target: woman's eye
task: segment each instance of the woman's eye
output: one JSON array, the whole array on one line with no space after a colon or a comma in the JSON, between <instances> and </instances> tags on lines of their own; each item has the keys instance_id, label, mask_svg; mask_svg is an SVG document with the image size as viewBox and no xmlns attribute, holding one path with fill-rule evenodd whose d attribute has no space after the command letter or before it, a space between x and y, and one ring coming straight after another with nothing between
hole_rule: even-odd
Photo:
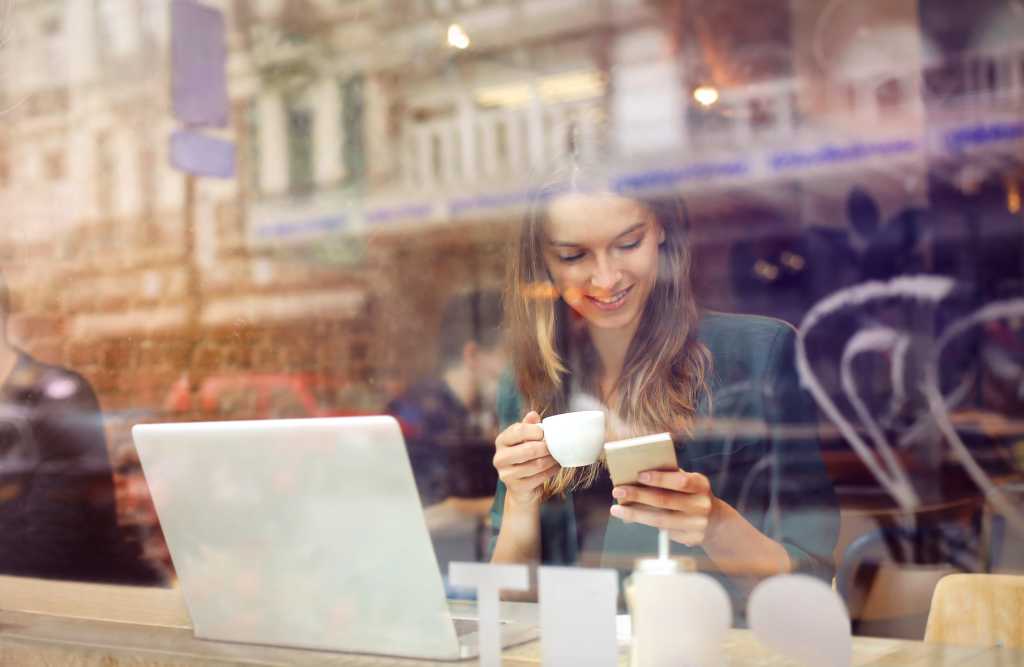
<instances>
[{"instance_id":1,"label":"woman's eye","mask_svg":"<svg viewBox=\"0 0 1024 667\"><path fill-rule=\"evenodd\" d=\"M642 238L639 238L634 241L620 245L619 248L623 250L631 250L637 248L642 243Z\"/></svg>"},{"instance_id":2,"label":"woman's eye","mask_svg":"<svg viewBox=\"0 0 1024 667\"><path fill-rule=\"evenodd\" d=\"M584 254L582 252L569 255L559 255L559 259L563 262L570 263L575 262L583 258Z\"/></svg>"}]
</instances>

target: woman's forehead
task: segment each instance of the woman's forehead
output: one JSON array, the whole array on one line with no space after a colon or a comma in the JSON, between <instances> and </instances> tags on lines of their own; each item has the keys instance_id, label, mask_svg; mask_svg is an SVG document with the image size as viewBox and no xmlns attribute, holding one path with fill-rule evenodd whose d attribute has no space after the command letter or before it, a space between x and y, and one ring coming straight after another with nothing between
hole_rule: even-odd
<instances>
[{"instance_id":1,"label":"woman's forehead","mask_svg":"<svg viewBox=\"0 0 1024 667\"><path fill-rule=\"evenodd\" d=\"M558 197L550 202L544 232L550 242L582 244L610 240L638 223L647 221L651 216L650 211L639 201L611 193L570 193Z\"/></svg>"}]
</instances>

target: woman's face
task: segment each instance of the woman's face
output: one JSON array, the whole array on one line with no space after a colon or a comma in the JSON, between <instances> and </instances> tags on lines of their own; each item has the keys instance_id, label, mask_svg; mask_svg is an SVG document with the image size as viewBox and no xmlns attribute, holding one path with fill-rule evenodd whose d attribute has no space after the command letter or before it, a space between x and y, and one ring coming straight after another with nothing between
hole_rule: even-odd
<instances>
[{"instance_id":1,"label":"woman's face","mask_svg":"<svg viewBox=\"0 0 1024 667\"><path fill-rule=\"evenodd\" d=\"M629 329L638 324L648 297L655 284L658 272L658 246L664 239L664 232L651 211L637 201L613 194L573 194L557 197L551 204L545 229L545 261L556 288L563 299L593 327L604 329Z\"/></svg>"}]
</instances>

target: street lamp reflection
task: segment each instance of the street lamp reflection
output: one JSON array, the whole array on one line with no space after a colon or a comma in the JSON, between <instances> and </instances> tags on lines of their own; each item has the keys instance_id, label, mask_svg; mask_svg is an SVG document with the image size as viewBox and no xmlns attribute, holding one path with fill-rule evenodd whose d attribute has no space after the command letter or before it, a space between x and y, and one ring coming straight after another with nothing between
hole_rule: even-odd
<instances>
[{"instance_id":1,"label":"street lamp reflection","mask_svg":"<svg viewBox=\"0 0 1024 667\"><path fill-rule=\"evenodd\" d=\"M693 94L693 98L700 104L705 107L709 107L715 104L719 98L719 92L715 87L708 85L701 85L694 89Z\"/></svg>"},{"instance_id":2,"label":"street lamp reflection","mask_svg":"<svg viewBox=\"0 0 1024 667\"><path fill-rule=\"evenodd\" d=\"M449 26L447 33L447 42L449 46L458 49L463 50L469 47L471 42L468 35L462 26L456 23Z\"/></svg>"}]
</instances>

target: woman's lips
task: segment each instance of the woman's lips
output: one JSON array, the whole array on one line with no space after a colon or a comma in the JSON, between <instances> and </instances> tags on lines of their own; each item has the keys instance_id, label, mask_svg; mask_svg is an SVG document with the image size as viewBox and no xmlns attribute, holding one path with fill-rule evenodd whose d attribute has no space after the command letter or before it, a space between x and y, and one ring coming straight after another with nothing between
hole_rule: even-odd
<instances>
[{"instance_id":1,"label":"woman's lips","mask_svg":"<svg viewBox=\"0 0 1024 667\"><path fill-rule=\"evenodd\" d=\"M624 305L627 296L631 290L632 286L611 294L608 298L601 298L589 295L586 295L586 299L598 309L604 311L616 311Z\"/></svg>"}]
</instances>

